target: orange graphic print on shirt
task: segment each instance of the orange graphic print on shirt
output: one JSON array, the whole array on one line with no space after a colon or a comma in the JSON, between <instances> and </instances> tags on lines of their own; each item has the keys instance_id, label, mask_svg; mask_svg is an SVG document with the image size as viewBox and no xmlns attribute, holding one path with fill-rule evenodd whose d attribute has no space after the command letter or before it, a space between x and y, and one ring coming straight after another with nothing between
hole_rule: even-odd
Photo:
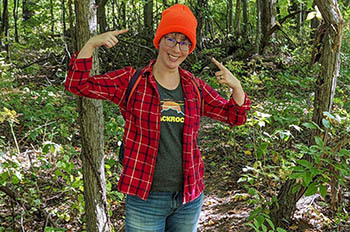
<instances>
[{"instance_id":1,"label":"orange graphic print on shirt","mask_svg":"<svg viewBox=\"0 0 350 232\"><path fill-rule=\"evenodd\" d=\"M161 121L164 122L180 123L184 123L184 114L183 110L184 106L184 102L177 102L170 100L163 100L165 101L161 101L162 111L161 110L162 114Z\"/></svg>"}]
</instances>

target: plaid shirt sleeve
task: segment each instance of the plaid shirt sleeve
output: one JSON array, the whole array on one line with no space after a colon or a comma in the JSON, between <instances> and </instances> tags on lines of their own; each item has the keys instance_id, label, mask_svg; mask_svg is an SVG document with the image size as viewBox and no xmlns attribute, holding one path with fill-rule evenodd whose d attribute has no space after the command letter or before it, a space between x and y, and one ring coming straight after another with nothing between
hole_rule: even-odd
<instances>
[{"instance_id":1,"label":"plaid shirt sleeve","mask_svg":"<svg viewBox=\"0 0 350 232\"><path fill-rule=\"evenodd\" d=\"M68 74L65 83L65 87L68 91L77 95L97 99L102 99L109 100L115 103L120 106L123 101L126 88L133 70L130 66L126 68L117 70L100 75L96 75L90 76L90 71L92 67L92 57L88 58L76 59L78 52L72 56L70 61Z\"/></svg>"},{"instance_id":2,"label":"plaid shirt sleeve","mask_svg":"<svg viewBox=\"0 0 350 232\"><path fill-rule=\"evenodd\" d=\"M251 101L245 92L245 100L243 105L239 106L233 98L231 94L230 100L227 100L222 97L210 86L203 81L198 79L200 83L202 90L202 96L204 101L203 112L204 116L205 116L230 124L228 125L236 126L241 125L246 123L247 117L247 112L250 108Z\"/></svg>"}]
</instances>

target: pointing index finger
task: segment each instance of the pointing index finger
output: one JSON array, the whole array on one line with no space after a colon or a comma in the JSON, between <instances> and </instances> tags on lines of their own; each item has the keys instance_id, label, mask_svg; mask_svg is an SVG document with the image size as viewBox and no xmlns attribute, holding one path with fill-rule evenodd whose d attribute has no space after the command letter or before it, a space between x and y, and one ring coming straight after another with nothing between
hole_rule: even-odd
<instances>
[{"instance_id":1,"label":"pointing index finger","mask_svg":"<svg viewBox=\"0 0 350 232\"><path fill-rule=\"evenodd\" d=\"M120 30L115 30L113 33L115 36L126 33L127 31L128 33L128 29L124 29Z\"/></svg>"},{"instance_id":2,"label":"pointing index finger","mask_svg":"<svg viewBox=\"0 0 350 232\"><path fill-rule=\"evenodd\" d=\"M221 63L217 61L213 56L212 59L211 59L214 64L221 70L225 70L225 66Z\"/></svg>"}]
</instances>

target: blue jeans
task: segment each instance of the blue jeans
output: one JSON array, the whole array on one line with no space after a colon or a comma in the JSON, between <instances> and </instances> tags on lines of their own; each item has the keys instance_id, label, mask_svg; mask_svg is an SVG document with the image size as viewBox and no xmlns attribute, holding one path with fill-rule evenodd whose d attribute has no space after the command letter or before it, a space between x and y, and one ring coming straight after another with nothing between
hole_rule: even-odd
<instances>
[{"instance_id":1,"label":"blue jeans","mask_svg":"<svg viewBox=\"0 0 350 232\"><path fill-rule=\"evenodd\" d=\"M182 205L182 199L183 195L182 192L151 192L147 200L145 201L136 196L127 195L126 202L126 232L193 232L197 231L198 222L203 200L203 192L198 198L191 202Z\"/></svg>"}]
</instances>

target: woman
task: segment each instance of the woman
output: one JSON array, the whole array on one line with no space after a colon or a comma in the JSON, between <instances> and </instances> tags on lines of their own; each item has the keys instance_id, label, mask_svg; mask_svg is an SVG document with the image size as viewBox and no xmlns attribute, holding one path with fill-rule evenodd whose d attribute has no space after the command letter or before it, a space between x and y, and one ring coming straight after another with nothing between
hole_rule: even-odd
<instances>
[{"instance_id":1,"label":"woman","mask_svg":"<svg viewBox=\"0 0 350 232\"><path fill-rule=\"evenodd\" d=\"M203 81L195 77L189 72L179 66L196 47L196 33L197 21L190 9L184 5L177 4L164 11L153 42L158 51L157 59L151 61L141 72L141 79L130 99L129 103L125 105L125 92L135 69L130 67L120 69L101 75L89 76L89 72L92 66L92 56L95 48L102 46L110 48L118 43L117 36L127 32L127 30L119 30L107 32L93 37L87 42L80 52L73 56L70 62L70 67L65 86L68 91L81 96L98 99L107 99L118 105L125 120L123 173L120 178L118 187L121 192L127 194L126 203L126 231L168 231L185 232L196 231L203 200L203 178L204 170L203 163L197 144L197 138L201 116L206 116L229 124L233 126L244 124L250 107L250 101L243 90L239 80L231 74L229 70L213 58L212 60L220 70L215 74L219 82L228 86L232 89L232 97L228 100L224 99ZM201 90L200 97L198 92L196 88Z\"/></svg>"}]
</instances>

